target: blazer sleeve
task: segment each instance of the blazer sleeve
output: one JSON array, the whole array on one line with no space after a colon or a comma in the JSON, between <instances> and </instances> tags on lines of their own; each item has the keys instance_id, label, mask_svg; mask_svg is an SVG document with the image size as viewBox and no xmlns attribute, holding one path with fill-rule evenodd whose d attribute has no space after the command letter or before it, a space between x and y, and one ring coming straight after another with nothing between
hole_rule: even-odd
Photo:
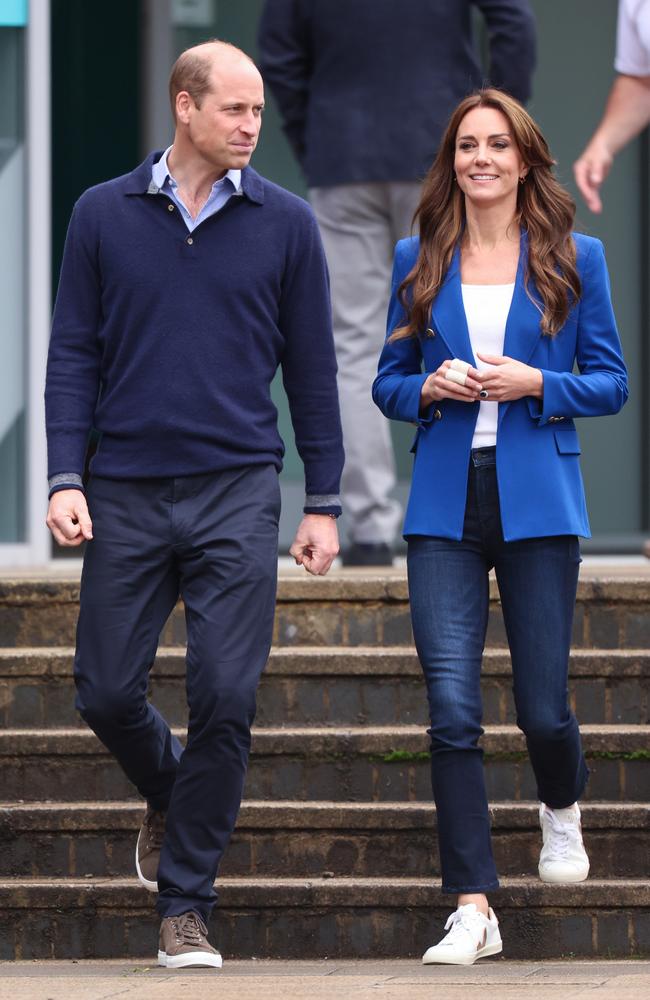
<instances>
[{"instance_id":1,"label":"blazer sleeve","mask_svg":"<svg viewBox=\"0 0 650 1000\"><path fill-rule=\"evenodd\" d=\"M585 263L582 279L582 294L579 306L576 348L576 362L580 374L564 371L542 370L544 384L542 400L531 400L531 414L542 426L552 417L572 418L615 414L622 408L628 397L627 373L611 301L610 286L603 246L599 240L593 239Z\"/></svg>"},{"instance_id":2,"label":"blazer sleeve","mask_svg":"<svg viewBox=\"0 0 650 1000\"><path fill-rule=\"evenodd\" d=\"M486 21L490 52L490 80L493 85L507 91L523 104L530 99L532 88L532 78L536 63L536 27L534 15L528 0L473 0Z\"/></svg>"},{"instance_id":3,"label":"blazer sleeve","mask_svg":"<svg viewBox=\"0 0 650 1000\"><path fill-rule=\"evenodd\" d=\"M432 420L433 406L428 407L424 414L420 414L420 393L428 374L422 371L422 356L418 338L408 338L392 341L388 339L395 328L406 322L405 310L398 297L399 286L410 268L399 242L395 251L387 326L387 338L380 356L377 375L372 386L372 397L379 409L390 419L406 421L420 425L428 423Z\"/></svg>"},{"instance_id":4,"label":"blazer sleeve","mask_svg":"<svg viewBox=\"0 0 650 1000\"><path fill-rule=\"evenodd\" d=\"M303 159L311 71L311 59L309 35L304 12L300 0L265 0L258 31L259 68L277 103L286 136L299 162Z\"/></svg>"}]
</instances>

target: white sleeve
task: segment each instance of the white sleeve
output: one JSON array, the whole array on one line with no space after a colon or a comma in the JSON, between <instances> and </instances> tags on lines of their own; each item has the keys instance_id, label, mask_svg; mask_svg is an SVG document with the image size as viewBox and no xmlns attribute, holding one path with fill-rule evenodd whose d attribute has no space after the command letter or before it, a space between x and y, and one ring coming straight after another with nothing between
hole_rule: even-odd
<instances>
[{"instance_id":1,"label":"white sleeve","mask_svg":"<svg viewBox=\"0 0 650 1000\"><path fill-rule=\"evenodd\" d=\"M615 68L619 73L635 76L650 76L650 0L619 0Z\"/></svg>"}]
</instances>

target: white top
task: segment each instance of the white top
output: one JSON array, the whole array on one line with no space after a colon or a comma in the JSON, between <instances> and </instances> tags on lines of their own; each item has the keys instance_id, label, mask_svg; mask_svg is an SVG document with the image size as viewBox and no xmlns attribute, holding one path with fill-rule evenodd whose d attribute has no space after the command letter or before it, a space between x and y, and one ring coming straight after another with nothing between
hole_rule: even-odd
<instances>
[{"instance_id":1,"label":"white top","mask_svg":"<svg viewBox=\"0 0 650 1000\"><path fill-rule=\"evenodd\" d=\"M509 284L489 285L479 285L461 284L462 296L472 349L476 360L476 367L478 371L490 370L491 366L481 361L477 356L478 352L491 355L503 355L506 323L515 286L514 282ZM498 403L487 400L481 402L471 447L476 448L490 447L497 444Z\"/></svg>"},{"instance_id":2,"label":"white top","mask_svg":"<svg viewBox=\"0 0 650 1000\"><path fill-rule=\"evenodd\" d=\"M650 76L650 0L619 0L615 68L620 73L635 76Z\"/></svg>"}]
</instances>

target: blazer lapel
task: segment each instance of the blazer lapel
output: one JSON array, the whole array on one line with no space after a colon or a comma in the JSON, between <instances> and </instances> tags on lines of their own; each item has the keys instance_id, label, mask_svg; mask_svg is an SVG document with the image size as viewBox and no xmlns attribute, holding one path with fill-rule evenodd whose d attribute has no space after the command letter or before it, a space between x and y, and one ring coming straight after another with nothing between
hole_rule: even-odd
<instances>
[{"instance_id":1,"label":"blazer lapel","mask_svg":"<svg viewBox=\"0 0 650 1000\"><path fill-rule=\"evenodd\" d=\"M525 288L525 274L528 256L528 247L527 234L522 231L520 253L514 291L506 323L503 355L513 358L527 364L537 345L541 336L540 320L542 315L531 299ZM511 402L499 403L499 424ZM529 292L537 298L537 292L534 282L529 279Z\"/></svg>"},{"instance_id":2,"label":"blazer lapel","mask_svg":"<svg viewBox=\"0 0 650 1000\"><path fill-rule=\"evenodd\" d=\"M473 366L476 364L471 345L462 298L460 267L460 250L456 247L451 263L441 287L432 305L431 314L432 324L445 343L452 357L466 361Z\"/></svg>"},{"instance_id":3,"label":"blazer lapel","mask_svg":"<svg viewBox=\"0 0 650 1000\"><path fill-rule=\"evenodd\" d=\"M540 322L541 316L540 311L531 300L525 288L525 274L528 256L527 234L522 233L520 254L513 295L506 323L503 354L521 361L527 364L541 336ZM529 280L529 289L532 295L536 297L537 293L534 282Z\"/></svg>"}]
</instances>

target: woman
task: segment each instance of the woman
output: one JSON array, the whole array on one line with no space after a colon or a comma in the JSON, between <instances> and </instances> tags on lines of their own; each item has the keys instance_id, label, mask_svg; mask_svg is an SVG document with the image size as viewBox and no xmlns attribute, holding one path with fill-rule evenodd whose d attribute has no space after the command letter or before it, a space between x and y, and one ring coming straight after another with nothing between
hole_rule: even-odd
<instances>
[{"instance_id":1,"label":"woman","mask_svg":"<svg viewBox=\"0 0 650 1000\"><path fill-rule=\"evenodd\" d=\"M436 805L443 892L458 895L458 908L446 923L447 935L424 954L424 963L468 964L502 949L498 923L485 895L499 886L492 853L481 749L480 669L488 616L488 571L495 567L511 655L518 726L523 730L538 787L543 843L538 872L545 882L572 882L586 879L590 865L582 843L578 804L588 777L577 723L567 703L568 661L580 556L577 535L589 536L574 418L616 413L627 399L627 379L611 304L603 247L598 240L572 233L575 205L552 175L553 161L541 132L522 106L506 94L489 88L465 99L453 113L438 155L426 179L418 211L420 237L399 241L396 250L387 339L373 388L374 400L387 417L417 423L413 482L403 531L408 543L408 572L413 631L427 686L431 722L432 782Z\"/></svg>"}]
</instances>

